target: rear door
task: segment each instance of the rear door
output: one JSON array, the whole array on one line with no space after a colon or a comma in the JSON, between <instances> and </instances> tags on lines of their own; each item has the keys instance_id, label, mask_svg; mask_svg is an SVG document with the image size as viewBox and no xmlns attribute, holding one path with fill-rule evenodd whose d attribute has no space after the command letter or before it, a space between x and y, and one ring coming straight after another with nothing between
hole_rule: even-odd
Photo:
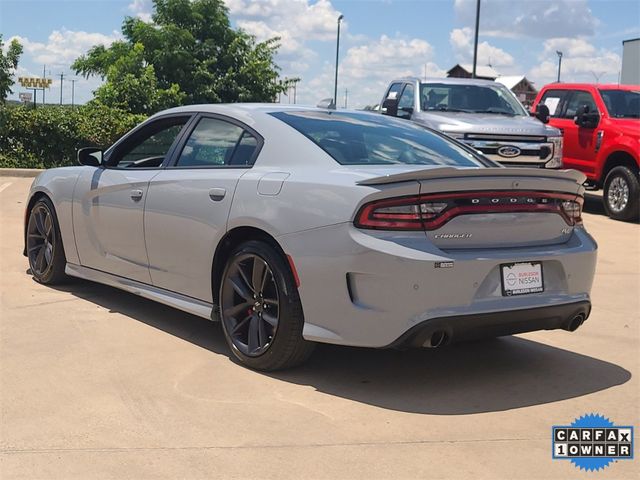
<instances>
[{"instance_id":1,"label":"rear door","mask_svg":"<svg viewBox=\"0 0 640 480\"><path fill-rule=\"evenodd\" d=\"M192 129L184 138L176 152L175 160L151 180L145 210L144 227L151 277L153 285L208 302L212 302L211 281L212 261L217 244L226 232L227 221L236 186L240 178L253 165L263 141L259 135L248 127L232 119L214 115L201 115L193 123Z\"/></svg>"},{"instance_id":2,"label":"rear door","mask_svg":"<svg viewBox=\"0 0 640 480\"><path fill-rule=\"evenodd\" d=\"M110 151L102 167L86 169L79 179L74 192L75 206L73 212L75 237L80 263L84 266L146 283L151 283L145 246L143 221L144 207L147 197L149 181L159 173L166 159L170 157L184 126L190 120L188 116L168 116L149 122L127 136Z\"/></svg>"}]
</instances>

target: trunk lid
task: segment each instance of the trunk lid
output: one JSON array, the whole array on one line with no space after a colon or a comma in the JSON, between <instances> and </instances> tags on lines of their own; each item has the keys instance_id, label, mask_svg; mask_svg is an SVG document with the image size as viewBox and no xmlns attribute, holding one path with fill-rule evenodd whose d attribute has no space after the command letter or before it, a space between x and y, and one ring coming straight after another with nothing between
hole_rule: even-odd
<instances>
[{"instance_id":1,"label":"trunk lid","mask_svg":"<svg viewBox=\"0 0 640 480\"><path fill-rule=\"evenodd\" d=\"M399 172L392 169L383 174L359 181L360 185L381 186L391 183L416 181L420 184L419 205L422 215L425 234L433 244L443 249L460 249L521 247L565 243L570 237L576 222L567 214L568 210L581 207L585 176L580 172L569 170L560 171L516 168L467 168L437 167Z\"/></svg>"}]
</instances>

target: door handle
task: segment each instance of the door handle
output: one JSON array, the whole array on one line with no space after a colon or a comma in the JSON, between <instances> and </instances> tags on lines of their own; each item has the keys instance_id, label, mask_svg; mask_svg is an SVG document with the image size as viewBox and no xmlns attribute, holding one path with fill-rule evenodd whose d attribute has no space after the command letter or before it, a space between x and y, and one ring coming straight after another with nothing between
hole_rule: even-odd
<instances>
[{"instance_id":1,"label":"door handle","mask_svg":"<svg viewBox=\"0 0 640 480\"><path fill-rule=\"evenodd\" d=\"M224 188L213 188L209 190L209 197L214 201L220 201L225 197L226 193L226 189Z\"/></svg>"},{"instance_id":2,"label":"door handle","mask_svg":"<svg viewBox=\"0 0 640 480\"><path fill-rule=\"evenodd\" d=\"M137 201L141 199L143 195L143 191L139 189L135 189L130 192L130 197L135 201Z\"/></svg>"}]
</instances>

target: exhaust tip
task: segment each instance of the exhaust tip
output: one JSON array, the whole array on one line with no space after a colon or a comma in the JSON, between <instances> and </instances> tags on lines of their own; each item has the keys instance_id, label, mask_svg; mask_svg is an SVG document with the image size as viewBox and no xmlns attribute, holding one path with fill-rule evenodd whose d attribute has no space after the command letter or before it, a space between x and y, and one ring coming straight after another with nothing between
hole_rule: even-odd
<instances>
[{"instance_id":1,"label":"exhaust tip","mask_svg":"<svg viewBox=\"0 0 640 480\"><path fill-rule=\"evenodd\" d=\"M429 339L426 345L430 348L437 348L446 345L448 342L448 334L444 331L440 330L434 332Z\"/></svg>"},{"instance_id":2,"label":"exhaust tip","mask_svg":"<svg viewBox=\"0 0 640 480\"><path fill-rule=\"evenodd\" d=\"M585 316L581 313L572 318L568 323L565 329L570 332L572 332L576 330L583 324L585 320Z\"/></svg>"}]
</instances>

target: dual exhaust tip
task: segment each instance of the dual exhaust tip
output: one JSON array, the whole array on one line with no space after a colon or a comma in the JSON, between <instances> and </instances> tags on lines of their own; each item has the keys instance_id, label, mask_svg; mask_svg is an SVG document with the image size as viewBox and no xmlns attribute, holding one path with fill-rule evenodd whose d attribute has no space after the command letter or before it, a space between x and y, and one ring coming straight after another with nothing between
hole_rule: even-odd
<instances>
[{"instance_id":1,"label":"dual exhaust tip","mask_svg":"<svg viewBox=\"0 0 640 480\"><path fill-rule=\"evenodd\" d=\"M423 346L430 348L436 348L444 346L451 342L451 336L444 330L436 330L428 337ZM567 331L573 332L579 328L583 324L586 319L585 313L579 313L567 321L565 325L562 328Z\"/></svg>"},{"instance_id":2,"label":"dual exhaust tip","mask_svg":"<svg viewBox=\"0 0 640 480\"><path fill-rule=\"evenodd\" d=\"M571 319L567 322L567 324L562 328L570 332L574 332L576 330L584 323L585 319L585 314L581 313L576 315Z\"/></svg>"}]
</instances>

